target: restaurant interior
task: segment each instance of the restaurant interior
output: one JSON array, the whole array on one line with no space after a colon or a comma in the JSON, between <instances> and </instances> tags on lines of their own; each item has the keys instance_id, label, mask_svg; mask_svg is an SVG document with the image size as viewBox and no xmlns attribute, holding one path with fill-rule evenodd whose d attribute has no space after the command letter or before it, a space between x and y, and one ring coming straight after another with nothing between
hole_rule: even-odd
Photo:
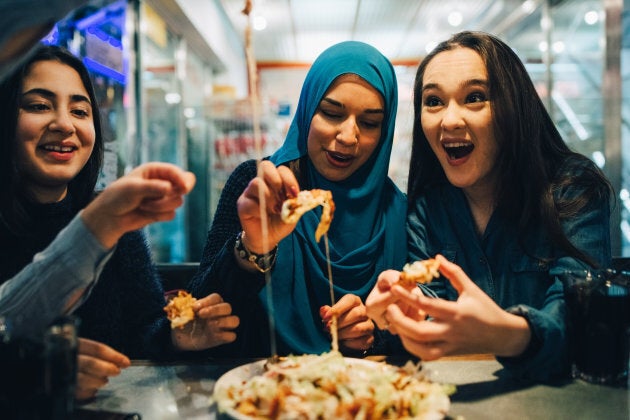
<instances>
[{"instance_id":1,"label":"restaurant interior","mask_svg":"<svg viewBox=\"0 0 630 420\"><path fill-rule=\"evenodd\" d=\"M13 326L29 318L0 316L0 356L8 373L0 381L0 418L97 420L104 419L404 418L469 419L629 419L630 407L630 159L630 0L90 0L57 23L41 42L64 46L81 58L91 75L99 105L105 146L104 160L97 187L102 189L143 162L166 161L195 172L197 183L172 221L152 224L145 228L161 279L154 278L151 263L142 268L130 251L130 262L111 271L122 280L113 287L99 278L82 292L108 304L96 317L63 316L47 328L42 344L11 336ZM301 294L295 277L301 266L290 267L287 286L275 276L276 296L271 291L271 264L262 264L244 246L245 230L237 235L236 262L255 265L248 283L239 264L233 278L220 273L218 282L249 296L241 301L221 297L223 290L199 298L187 283L196 271L223 187L233 170L243 161L268 156L281 145L295 112L303 81L314 59L327 47L343 40L359 40L373 45L392 61L398 81L399 102L389 176L405 192L413 127L412 90L417 65L439 42L464 29L487 31L506 41L522 59L541 98L569 147L589 157L608 177L616 193L611 220L612 255L622 271L567 270L552 275L562 280L564 302L560 298L559 282L548 283L548 266L540 261L517 272L521 287L543 277L545 294L534 291L543 308L525 303L505 308L442 256L417 262L426 270L414 278L410 263L385 287L387 272L376 280L376 300L347 293L343 281L334 285L327 235L325 241L328 273L324 306L306 272L305 300L320 300L313 308L314 329L303 328L302 318L273 309L300 305L282 298ZM128 331L143 331L129 338L140 347L139 356L120 361L104 343L86 341L78 322L111 328L113 337ZM280 319L306 335L322 335L328 352L297 355L278 350ZM441 274L453 285L454 299L439 299L426 284ZM255 335L243 334L244 353L225 345L230 334L248 321ZM127 282L132 266L151 270L141 272L164 287L151 291L142 274ZM150 317L171 322L168 336L145 322ZM260 308L266 312L268 330L250 322ZM26 299L12 302L14 308L45 308ZM270 353L248 352L259 343L269 344ZM92 391L88 397L74 395L78 383ZM302 416L285 409L297 400ZM113 322L102 322L110 312L122 315ZM494 277L487 289L505 287ZM366 341L366 347L347 346L358 340ZM320 390L333 396L322 404ZM388 346L392 343L404 346L406 353ZM377 266L368 258L370 277ZM487 259L474 257L473 263L487 264ZM73 270L58 276L65 281ZM324 405L326 414L313 414ZM304 409L303 400L316 401ZM43 301L55 300L42 292Z\"/></svg>"},{"instance_id":2,"label":"restaurant interior","mask_svg":"<svg viewBox=\"0 0 630 420\"><path fill-rule=\"evenodd\" d=\"M391 60L397 72L400 100L390 177L405 190L412 126L411 96L413 79L418 62L437 42L464 28L490 32L504 39L521 56L543 100L569 147L590 157L606 173L617 193L611 229L614 256L630 256L630 93L630 22L626 0L473 0L469 1L445 0L253 0L250 15L242 14L245 0L93 0L58 23L43 42L64 45L82 58L90 70L101 102L106 138L105 164L99 183L103 187L136 165L151 160L169 161L192 170L197 176L197 185L173 221L151 225L147 230L156 262L163 264L198 262L223 184L235 166L246 159L264 157L280 145L291 120L304 76L314 58L330 44L351 38L373 44ZM255 144L250 89L245 50L245 28L252 29L251 47L256 63L256 81L262 142Z\"/></svg>"}]
</instances>

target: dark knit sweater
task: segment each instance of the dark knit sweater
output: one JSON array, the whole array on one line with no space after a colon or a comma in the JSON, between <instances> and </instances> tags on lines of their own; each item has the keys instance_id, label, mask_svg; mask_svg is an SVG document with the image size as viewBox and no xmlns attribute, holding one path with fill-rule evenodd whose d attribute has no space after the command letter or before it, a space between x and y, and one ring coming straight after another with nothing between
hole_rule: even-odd
<instances>
[{"instance_id":1,"label":"dark knit sweater","mask_svg":"<svg viewBox=\"0 0 630 420\"><path fill-rule=\"evenodd\" d=\"M197 298L213 293L219 293L225 301L231 304L233 313L239 317L240 323L236 330L237 341L208 350L212 356L224 357L265 357L270 355L269 330L266 311L257 295L265 285L264 274L251 272L241 269L234 257L234 246L237 235L242 229L238 216L236 202L248 184L256 175L256 160L249 160L239 165L230 176L223 189L207 239L198 273L193 277L187 289Z\"/></svg>"},{"instance_id":2,"label":"dark knit sweater","mask_svg":"<svg viewBox=\"0 0 630 420\"><path fill-rule=\"evenodd\" d=\"M75 313L80 319L79 336L104 343L132 358L146 358L159 359L170 358L173 354L173 348L170 337L170 326L162 308L165 304L161 282L152 262L148 246L141 230L125 234L120 240L114 253L104 268L101 275L88 298ZM56 235L74 216L78 211L72 203L71 196L58 203L31 205L28 210L33 216L33 224L28 231L36 233L32 235L15 235L9 232L5 226L0 223L0 247L3 251L0 255L0 282L4 282L18 272L31 261L34 255L50 244Z\"/></svg>"}]
</instances>

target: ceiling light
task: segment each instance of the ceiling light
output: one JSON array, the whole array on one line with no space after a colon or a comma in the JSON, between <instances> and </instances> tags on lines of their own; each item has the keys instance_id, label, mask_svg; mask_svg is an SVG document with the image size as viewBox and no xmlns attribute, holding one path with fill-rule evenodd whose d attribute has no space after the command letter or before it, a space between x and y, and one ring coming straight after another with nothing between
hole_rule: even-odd
<instances>
[{"instance_id":1,"label":"ceiling light","mask_svg":"<svg viewBox=\"0 0 630 420\"><path fill-rule=\"evenodd\" d=\"M522 3L521 8L525 13L530 13L534 11L536 7L536 3L532 0L527 0Z\"/></svg>"},{"instance_id":2,"label":"ceiling light","mask_svg":"<svg viewBox=\"0 0 630 420\"><path fill-rule=\"evenodd\" d=\"M592 159L599 168L603 168L605 164L606 159L601 151L596 151L592 153Z\"/></svg>"},{"instance_id":3,"label":"ceiling light","mask_svg":"<svg viewBox=\"0 0 630 420\"><path fill-rule=\"evenodd\" d=\"M463 16L461 12L457 11L454 11L448 14L448 21L451 26L455 27L459 26L462 22L463 20Z\"/></svg>"},{"instance_id":4,"label":"ceiling light","mask_svg":"<svg viewBox=\"0 0 630 420\"><path fill-rule=\"evenodd\" d=\"M552 44L552 48L553 52L557 54L561 53L565 50L565 46L564 42L560 41L557 41Z\"/></svg>"},{"instance_id":5,"label":"ceiling light","mask_svg":"<svg viewBox=\"0 0 630 420\"><path fill-rule=\"evenodd\" d=\"M166 93L165 96L165 102L172 105L177 104L181 102L181 95L178 93Z\"/></svg>"},{"instance_id":6,"label":"ceiling light","mask_svg":"<svg viewBox=\"0 0 630 420\"><path fill-rule=\"evenodd\" d=\"M592 10L587 12L586 12L584 16L584 21L589 25L593 25L598 22L599 18L599 15L597 11Z\"/></svg>"},{"instance_id":7,"label":"ceiling light","mask_svg":"<svg viewBox=\"0 0 630 420\"><path fill-rule=\"evenodd\" d=\"M264 30L267 26L267 21L265 17L261 15L257 15L253 17L253 28L258 31L260 31Z\"/></svg>"}]
</instances>

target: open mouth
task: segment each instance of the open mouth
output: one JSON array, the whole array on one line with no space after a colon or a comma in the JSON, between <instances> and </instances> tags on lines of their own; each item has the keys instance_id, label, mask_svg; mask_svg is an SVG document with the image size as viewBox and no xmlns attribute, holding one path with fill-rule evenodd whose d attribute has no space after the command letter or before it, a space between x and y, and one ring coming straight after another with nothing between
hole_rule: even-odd
<instances>
[{"instance_id":1,"label":"open mouth","mask_svg":"<svg viewBox=\"0 0 630 420\"><path fill-rule=\"evenodd\" d=\"M454 160L462 158L468 156L473 151L474 147L473 143L461 142L455 143L447 143L443 144L443 147L450 159Z\"/></svg>"},{"instance_id":2,"label":"open mouth","mask_svg":"<svg viewBox=\"0 0 630 420\"><path fill-rule=\"evenodd\" d=\"M335 152L327 151L329 158L335 161L342 163L346 163L350 162L353 158L353 156L351 155L340 154Z\"/></svg>"}]
</instances>

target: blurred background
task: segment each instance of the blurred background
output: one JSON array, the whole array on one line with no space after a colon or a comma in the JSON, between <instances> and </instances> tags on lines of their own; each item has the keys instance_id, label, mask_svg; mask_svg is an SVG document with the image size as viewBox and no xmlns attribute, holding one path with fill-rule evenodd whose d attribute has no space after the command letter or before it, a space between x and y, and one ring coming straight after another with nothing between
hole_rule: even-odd
<instances>
[{"instance_id":1,"label":"blurred background","mask_svg":"<svg viewBox=\"0 0 630 420\"><path fill-rule=\"evenodd\" d=\"M400 102L390 176L405 191L411 139L412 115L411 97L414 74L420 59L440 41L463 29L481 30L495 34L508 43L523 60L543 100L569 146L591 158L606 172L618 196L612 222L613 256L630 256L630 45L629 0L253 0L249 16L242 13L246 0L94 0L59 23L43 42L63 45L82 58L91 72L103 114L106 144L105 165L99 182L103 187L142 161L157 160L172 162L195 172L199 181L174 221L152 225L147 229L156 262L198 262L223 184L235 166L246 159L266 156L280 145L291 120L304 77L313 59L328 46L350 38L373 44L394 63L398 77ZM254 139L253 112L245 51L245 27L252 27L252 48L256 61L257 112L261 136Z\"/></svg>"}]
</instances>

